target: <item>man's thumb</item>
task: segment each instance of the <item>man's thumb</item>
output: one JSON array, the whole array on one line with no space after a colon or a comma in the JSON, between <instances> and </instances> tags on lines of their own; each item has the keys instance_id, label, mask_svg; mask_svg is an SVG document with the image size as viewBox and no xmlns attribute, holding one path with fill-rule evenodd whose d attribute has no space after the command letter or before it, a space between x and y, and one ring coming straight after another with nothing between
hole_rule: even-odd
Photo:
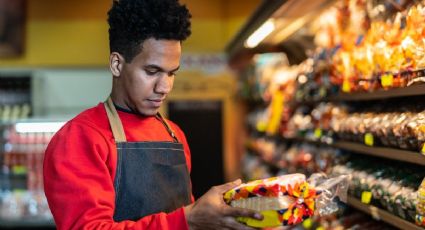
<instances>
[{"instance_id":1,"label":"man's thumb","mask_svg":"<svg viewBox=\"0 0 425 230\"><path fill-rule=\"evenodd\" d=\"M241 184L241 180L239 179L236 180L231 182L228 182L228 183L217 186L216 185L216 189L221 193L224 193L230 190L231 189L236 187L240 185Z\"/></svg>"}]
</instances>

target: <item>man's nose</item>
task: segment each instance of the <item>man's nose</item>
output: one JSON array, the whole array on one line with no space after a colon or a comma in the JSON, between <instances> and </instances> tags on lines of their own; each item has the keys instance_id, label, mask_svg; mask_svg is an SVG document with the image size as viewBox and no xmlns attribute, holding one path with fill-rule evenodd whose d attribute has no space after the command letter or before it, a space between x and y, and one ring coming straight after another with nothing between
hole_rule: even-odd
<instances>
[{"instance_id":1,"label":"man's nose","mask_svg":"<svg viewBox=\"0 0 425 230\"><path fill-rule=\"evenodd\" d=\"M164 73L163 73L160 78L159 78L157 83L155 87L155 92L158 93L163 94L167 94L171 91L173 84L174 79L172 76L168 76L168 74Z\"/></svg>"}]
</instances>

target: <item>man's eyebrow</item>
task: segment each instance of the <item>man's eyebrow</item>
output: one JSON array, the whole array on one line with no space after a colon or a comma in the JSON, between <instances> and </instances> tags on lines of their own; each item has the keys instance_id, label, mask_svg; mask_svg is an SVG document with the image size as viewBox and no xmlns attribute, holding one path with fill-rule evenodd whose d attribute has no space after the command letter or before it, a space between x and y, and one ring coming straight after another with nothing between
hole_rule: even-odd
<instances>
[{"instance_id":1,"label":"man's eyebrow","mask_svg":"<svg viewBox=\"0 0 425 230\"><path fill-rule=\"evenodd\" d=\"M166 72L163 68L159 66L154 64L149 64L151 65L147 65L143 68L152 68L157 69L157 70L162 72ZM178 66L178 67L168 72L177 72L175 71L179 70L180 66Z\"/></svg>"}]
</instances>

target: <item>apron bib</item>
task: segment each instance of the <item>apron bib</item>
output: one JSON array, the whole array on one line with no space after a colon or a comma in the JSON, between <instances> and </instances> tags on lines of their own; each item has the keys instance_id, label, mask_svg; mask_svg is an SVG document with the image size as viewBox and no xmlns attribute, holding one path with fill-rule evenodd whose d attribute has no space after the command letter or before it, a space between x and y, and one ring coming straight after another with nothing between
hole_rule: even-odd
<instances>
[{"instance_id":1,"label":"apron bib","mask_svg":"<svg viewBox=\"0 0 425 230\"><path fill-rule=\"evenodd\" d=\"M122 124L111 98L107 98L109 99L104 103L108 118L117 148L117 163L116 174L114 182L115 196L115 202L114 221L118 222L124 220L137 220L145 216L160 212L164 212L168 213L191 203L191 193L189 172L187 168L183 145L179 143L171 128L158 112L157 117L163 124L175 142L127 142Z\"/></svg>"}]
</instances>

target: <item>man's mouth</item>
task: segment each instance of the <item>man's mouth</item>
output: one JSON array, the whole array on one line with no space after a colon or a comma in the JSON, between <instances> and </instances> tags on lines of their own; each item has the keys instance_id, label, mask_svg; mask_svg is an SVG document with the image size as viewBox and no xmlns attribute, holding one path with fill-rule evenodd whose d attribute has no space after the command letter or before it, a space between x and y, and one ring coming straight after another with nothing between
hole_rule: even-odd
<instances>
[{"instance_id":1,"label":"man's mouth","mask_svg":"<svg viewBox=\"0 0 425 230\"><path fill-rule=\"evenodd\" d=\"M148 100L152 105L154 107L160 107L163 101L163 99L148 99Z\"/></svg>"}]
</instances>

